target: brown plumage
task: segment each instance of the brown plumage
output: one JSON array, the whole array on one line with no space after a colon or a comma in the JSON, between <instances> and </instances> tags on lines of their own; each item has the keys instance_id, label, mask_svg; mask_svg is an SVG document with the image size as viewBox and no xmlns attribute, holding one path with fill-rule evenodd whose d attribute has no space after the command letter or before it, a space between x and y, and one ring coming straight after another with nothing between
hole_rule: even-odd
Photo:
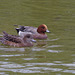
<instances>
[{"instance_id":1,"label":"brown plumage","mask_svg":"<svg viewBox=\"0 0 75 75\"><path fill-rule=\"evenodd\" d=\"M3 37L0 38L0 40L3 44L16 47L24 47L33 46L33 43L31 42L35 42L35 39L34 41L31 34L27 34L22 37L14 35L11 35L5 32L2 33L4 34Z\"/></svg>"}]
</instances>

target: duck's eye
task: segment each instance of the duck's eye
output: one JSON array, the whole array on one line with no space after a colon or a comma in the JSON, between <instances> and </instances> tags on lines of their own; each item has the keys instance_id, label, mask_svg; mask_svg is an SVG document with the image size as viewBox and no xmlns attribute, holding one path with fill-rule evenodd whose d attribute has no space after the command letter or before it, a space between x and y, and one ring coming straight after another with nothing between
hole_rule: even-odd
<instances>
[{"instance_id":1,"label":"duck's eye","mask_svg":"<svg viewBox=\"0 0 75 75\"><path fill-rule=\"evenodd\" d=\"M43 30L45 27L42 27Z\"/></svg>"}]
</instances>

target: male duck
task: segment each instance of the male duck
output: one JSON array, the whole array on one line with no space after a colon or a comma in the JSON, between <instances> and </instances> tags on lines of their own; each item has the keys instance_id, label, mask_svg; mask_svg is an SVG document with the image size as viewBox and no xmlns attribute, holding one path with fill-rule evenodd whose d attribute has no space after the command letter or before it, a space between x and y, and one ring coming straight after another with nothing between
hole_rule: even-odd
<instances>
[{"instance_id":1,"label":"male duck","mask_svg":"<svg viewBox=\"0 0 75 75\"><path fill-rule=\"evenodd\" d=\"M4 33L3 37L0 37L0 40L3 44L16 47L26 47L33 46L33 43L31 42L36 42L33 38L32 40L32 35L31 34L27 34L22 37L14 35L9 35L8 33L4 32L2 33Z\"/></svg>"},{"instance_id":2,"label":"male duck","mask_svg":"<svg viewBox=\"0 0 75 75\"><path fill-rule=\"evenodd\" d=\"M20 36L22 36L26 34L27 33L31 33L32 34L34 39L47 39L47 34L46 36L45 32L50 32L45 24L40 25L38 28L37 28L29 26L20 26L20 28L16 28L17 32L19 35Z\"/></svg>"}]
</instances>

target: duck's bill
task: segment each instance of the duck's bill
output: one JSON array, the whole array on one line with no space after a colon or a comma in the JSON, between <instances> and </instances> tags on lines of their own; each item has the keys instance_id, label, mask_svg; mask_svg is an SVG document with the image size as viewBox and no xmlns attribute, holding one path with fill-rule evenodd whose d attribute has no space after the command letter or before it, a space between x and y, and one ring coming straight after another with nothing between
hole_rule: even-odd
<instances>
[{"instance_id":1,"label":"duck's bill","mask_svg":"<svg viewBox=\"0 0 75 75\"><path fill-rule=\"evenodd\" d=\"M32 39L32 42L35 42L36 44L36 40Z\"/></svg>"},{"instance_id":2,"label":"duck's bill","mask_svg":"<svg viewBox=\"0 0 75 75\"><path fill-rule=\"evenodd\" d=\"M47 29L46 32L50 33L49 29L48 31Z\"/></svg>"}]
</instances>

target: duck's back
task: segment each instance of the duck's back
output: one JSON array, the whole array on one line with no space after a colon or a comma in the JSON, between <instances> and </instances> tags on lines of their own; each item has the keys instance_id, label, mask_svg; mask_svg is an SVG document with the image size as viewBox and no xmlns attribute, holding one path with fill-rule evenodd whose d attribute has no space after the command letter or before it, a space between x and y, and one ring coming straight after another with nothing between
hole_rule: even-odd
<instances>
[{"instance_id":1,"label":"duck's back","mask_svg":"<svg viewBox=\"0 0 75 75\"><path fill-rule=\"evenodd\" d=\"M38 33L37 32L37 28L35 27L28 26L24 26L25 30L24 28L24 32L30 32L34 34Z\"/></svg>"}]
</instances>

